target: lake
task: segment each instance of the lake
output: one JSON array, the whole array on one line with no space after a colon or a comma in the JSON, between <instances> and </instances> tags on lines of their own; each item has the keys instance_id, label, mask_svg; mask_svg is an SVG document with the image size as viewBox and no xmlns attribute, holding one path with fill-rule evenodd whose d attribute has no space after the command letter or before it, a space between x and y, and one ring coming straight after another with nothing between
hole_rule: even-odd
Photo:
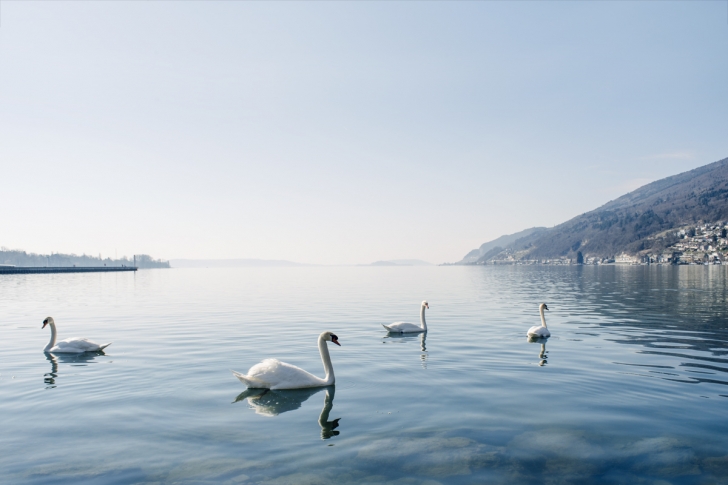
<instances>
[{"instance_id":1,"label":"lake","mask_svg":"<svg viewBox=\"0 0 728 485\"><path fill-rule=\"evenodd\" d=\"M327 267L159 269L126 273L24 275L0 275L0 450L0 475L7 484L227 483L234 484L472 484L594 483L695 484L728 483L728 266L474 266L470 267ZM246 393L230 369L243 372L264 358L274 357L324 376L315 340L325 329L336 333L342 346L329 345L337 382L332 388ZM51 334L40 326L46 316L54 316L60 339L77 336L113 343L104 354L46 356L42 351ZM429 300L427 336L389 337L380 324L404 320L418 323L421 300ZM527 341L526 329L539 323L538 304L548 303L547 322L553 336L544 343Z\"/></svg>"}]
</instances>

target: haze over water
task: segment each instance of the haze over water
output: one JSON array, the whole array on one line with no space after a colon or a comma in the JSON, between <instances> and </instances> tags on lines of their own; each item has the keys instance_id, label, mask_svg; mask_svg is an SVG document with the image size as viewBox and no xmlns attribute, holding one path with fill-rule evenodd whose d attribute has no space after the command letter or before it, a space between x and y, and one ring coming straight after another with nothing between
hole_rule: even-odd
<instances>
[{"instance_id":1,"label":"haze over water","mask_svg":"<svg viewBox=\"0 0 728 485\"><path fill-rule=\"evenodd\" d=\"M140 271L135 274L8 275L0 277L0 335L4 344L0 366L0 475L10 483L274 483L279 484L408 483L642 483L703 484L728 480L728 356L728 278L726 267L608 266L593 267L491 266L487 267L330 267L181 269ZM275 357L324 376L315 338L326 329L338 334L342 347L330 346L337 386L315 391L273 392L247 398L229 369L245 372L262 358ZM40 323L48 315L55 317L60 339L77 336L113 343L104 355L46 357L42 350L51 335ZM429 300L427 337L388 337L381 324L404 320L417 323L422 299ZM547 322L553 336L544 344L527 342L526 329L539 324L538 303L548 303Z\"/></svg>"}]
</instances>

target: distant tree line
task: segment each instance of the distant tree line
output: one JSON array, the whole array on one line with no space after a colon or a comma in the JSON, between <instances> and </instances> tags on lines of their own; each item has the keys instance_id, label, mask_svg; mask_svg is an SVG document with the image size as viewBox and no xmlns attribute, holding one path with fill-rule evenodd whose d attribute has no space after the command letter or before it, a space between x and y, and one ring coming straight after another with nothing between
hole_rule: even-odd
<instances>
[{"instance_id":1,"label":"distant tree line","mask_svg":"<svg viewBox=\"0 0 728 485\"><path fill-rule=\"evenodd\" d=\"M126 266L130 267L135 265L139 268L170 268L169 262L158 259L155 259L148 255L143 254L128 258L125 256L119 259L103 258L84 254L82 255L55 253L46 255L26 252L21 250L13 250L3 247L0 250L0 265L11 265L23 267L70 267L74 266L85 267L117 266Z\"/></svg>"}]
</instances>

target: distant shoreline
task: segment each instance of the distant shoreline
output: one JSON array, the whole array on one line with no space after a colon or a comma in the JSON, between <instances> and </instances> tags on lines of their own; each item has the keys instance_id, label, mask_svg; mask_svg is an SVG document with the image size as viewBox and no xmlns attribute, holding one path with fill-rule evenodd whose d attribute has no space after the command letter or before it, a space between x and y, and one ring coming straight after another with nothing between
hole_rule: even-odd
<instances>
[{"instance_id":1,"label":"distant shoreline","mask_svg":"<svg viewBox=\"0 0 728 485\"><path fill-rule=\"evenodd\" d=\"M133 266L95 267L29 267L7 266L0 266L0 275L5 274L37 274L60 273L78 273L101 272L126 272L131 271L136 272L138 268Z\"/></svg>"}]
</instances>

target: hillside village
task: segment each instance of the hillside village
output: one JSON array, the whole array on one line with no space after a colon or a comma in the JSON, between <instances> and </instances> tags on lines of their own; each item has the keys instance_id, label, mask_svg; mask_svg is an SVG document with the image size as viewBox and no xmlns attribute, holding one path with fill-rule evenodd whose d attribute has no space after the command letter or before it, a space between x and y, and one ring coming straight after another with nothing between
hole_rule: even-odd
<instances>
[{"instance_id":1,"label":"hillside village","mask_svg":"<svg viewBox=\"0 0 728 485\"><path fill-rule=\"evenodd\" d=\"M582 255L580 251L575 258L520 259L521 255L516 251L505 250L498 259L477 263L481 264L538 264L559 265L582 264L594 265L607 264L674 264L678 265L699 264L728 264L728 222L723 221L712 223L702 224L695 226L686 226L677 230L665 232L657 237L677 242L668 245L664 250L656 252L645 252L635 255L624 253L617 255L613 258L602 258Z\"/></svg>"},{"instance_id":2,"label":"hillside village","mask_svg":"<svg viewBox=\"0 0 728 485\"><path fill-rule=\"evenodd\" d=\"M588 212L584 213L551 228L536 227L490 241L471 251L458 264L613 264L728 264L728 158L704 166L650 183Z\"/></svg>"},{"instance_id":3,"label":"hillside village","mask_svg":"<svg viewBox=\"0 0 728 485\"><path fill-rule=\"evenodd\" d=\"M633 258L632 262L674 264L728 264L728 241L727 236L728 226L724 220L714 223L688 227L678 230L673 235L679 240L660 253L649 253Z\"/></svg>"}]
</instances>

